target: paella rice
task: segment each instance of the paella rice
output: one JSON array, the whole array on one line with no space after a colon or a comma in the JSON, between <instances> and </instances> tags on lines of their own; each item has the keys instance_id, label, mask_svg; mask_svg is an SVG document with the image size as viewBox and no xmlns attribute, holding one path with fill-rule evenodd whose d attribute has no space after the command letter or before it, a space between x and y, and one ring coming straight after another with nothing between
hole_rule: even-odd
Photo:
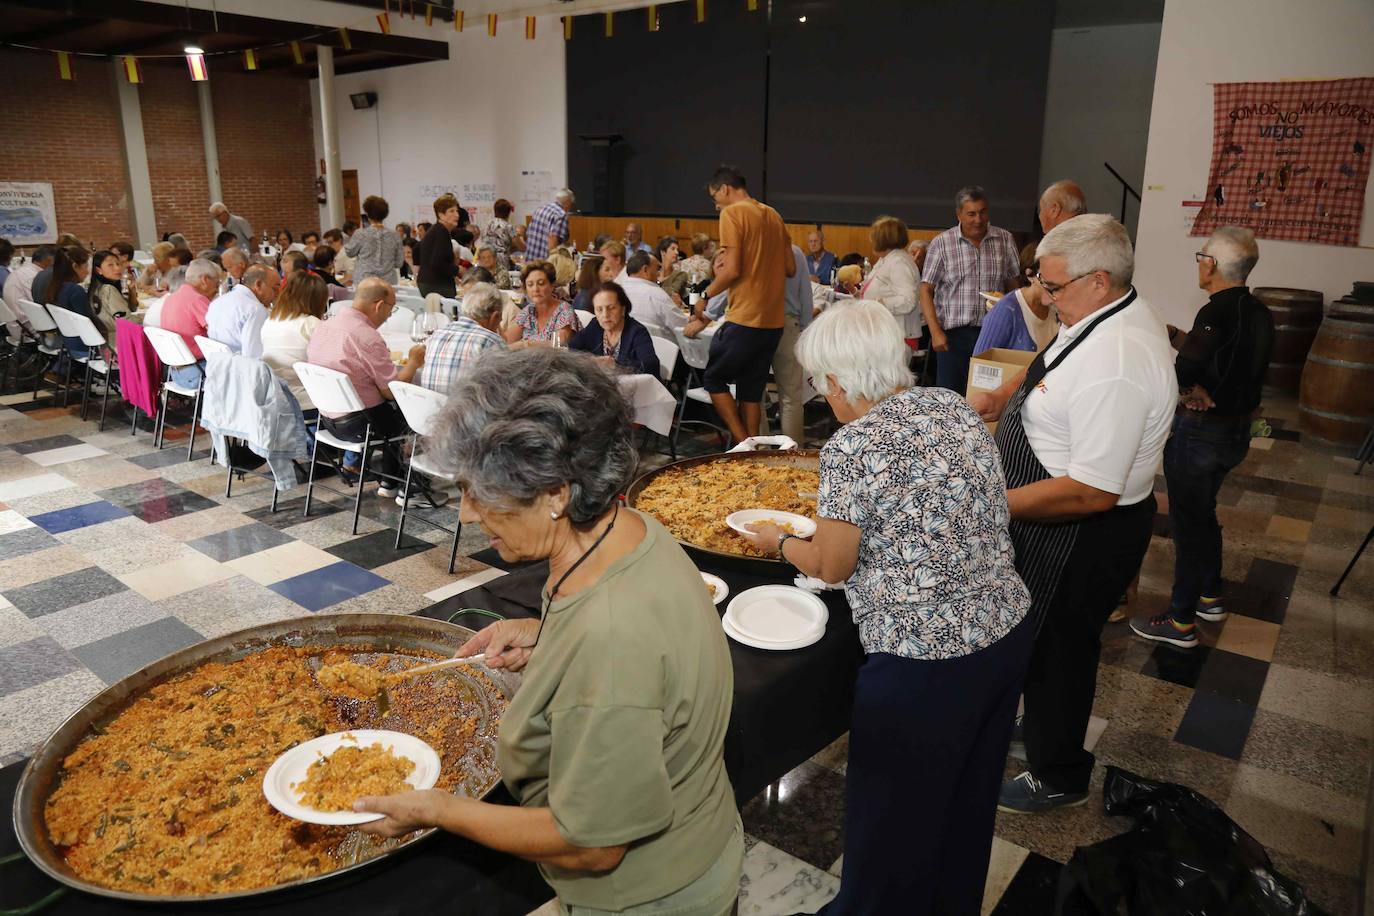
<instances>
[{"instance_id":1,"label":"paella rice","mask_svg":"<svg viewBox=\"0 0 1374 916\"><path fill-rule=\"evenodd\" d=\"M59 783L46 800L44 814L48 834L78 877L105 887L156 895L202 895L257 889L318 875L378 854L389 843L348 828L305 824L277 812L265 799L261 785L266 770L283 751L323 734L357 728L385 728L417 735L433 746L443 762L437 789L469 793L495 772L494 745L505 696L480 670L466 670L463 677L425 675L391 687L391 710L379 717L376 702L332 695L317 682L313 668L353 660L384 673L439 658L421 649L393 655L349 647L270 646L233 662L207 662L146 689L63 759Z\"/></svg>"},{"instance_id":2,"label":"paella rice","mask_svg":"<svg viewBox=\"0 0 1374 916\"><path fill-rule=\"evenodd\" d=\"M414 760L398 755L390 748L384 748L379 741L367 747L341 746L328 756L322 755L309 766L305 780L290 787L298 793L301 804L316 810L330 812L351 810L354 801L359 797L397 794L411 788L405 780L415 768Z\"/></svg>"},{"instance_id":3,"label":"paella rice","mask_svg":"<svg viewBox=\"0 0 1374 916\"><path fill-rule=\"evenodd\" d=\"M711 550L757 557L765 556L726 525L725 518L735 512L758 507L788 512L815 519L819 474L813 469L731 460L719 460L694 465L666 468L636 496L635 507L657 518L680 541Z\"/></svg>"}]
</instances>

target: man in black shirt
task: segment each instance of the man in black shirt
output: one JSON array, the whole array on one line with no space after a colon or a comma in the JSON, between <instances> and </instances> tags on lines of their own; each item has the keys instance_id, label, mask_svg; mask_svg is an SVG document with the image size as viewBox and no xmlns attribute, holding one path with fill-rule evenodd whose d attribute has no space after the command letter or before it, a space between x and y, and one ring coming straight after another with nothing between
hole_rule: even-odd
<instances>
[{"instance_id":1,"label":"man in black shirt","mask_svg":"<svg viewBox=\"0 0 1374 916\"><path fill-rule=\"evenodd\" d=\"M1170 342L1179 351L1176 366L1181 398L1164 458L1172 533L1176 554L1175 579L1168 613L1153 617L1141 616L1131 619L1132 631L1145 639L1193 649L1198 643L1195 620L1219 621L1227 617L1221 594L1222 535L1215 513L1217 494L1227 473L1244 459L1248 451L1252 418L1258 406L1274 333L1273 320L1266 306L1251 295L1245 283L1259 256L1253 233L1235 226L1216 229L1197 256L1199 286L1211 296L1198 313L1190 333L1169 325Z\"/></svg>"}]
</instances>

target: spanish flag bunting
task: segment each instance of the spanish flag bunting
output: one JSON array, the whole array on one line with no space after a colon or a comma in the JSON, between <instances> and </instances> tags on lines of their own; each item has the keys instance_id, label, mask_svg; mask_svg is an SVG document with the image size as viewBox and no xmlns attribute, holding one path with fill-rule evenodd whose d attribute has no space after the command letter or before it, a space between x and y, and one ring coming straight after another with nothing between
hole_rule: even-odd
<instances>
[{"instance_id":1,"label":"spanish flag bunting","mask_svg":"<svg viewBox=\"0 0 1374 916\"><path fill-rule=\"evenodd\" d=\"M563 37L567 40L571 40L573 36L573 17L569 16L562 17L563 29Z\"/></svg>"},{"instance_id":2,"label":"spanish flag bunting","mask_svg":"<svg viewBox=\"0 0 1374 916\"><path fill-rule=\"evenodd\" d=\"M490 13L487 17L487 27L489 37L495 37L497 33L498 14Z\"/></svg>"},{"instance_id":3,"label":"spanish flag bunting","mask_svg":"<svg viewBox=\"0 0 1374 916\"><path fill-rule=\"evenodd\" d=\"M70 54L59 50L56 54L59 77L60 80L67 81L74 81L74 73L72 67Z\"/></svg>"},{"instance_id":4,"label":"spanish flag bunting","mask_svg":"<svg viewBox=\"0 0 1374 916\"><path fill-rule=\"evenodd\" d=\"M464 25L464 10L454 9L454 28L456 32L462 32Z\"/></svg>"},{"instance_id":5,"label":"spanish flag bunting","mask_svg":"<svg viewBox=\"0 0 1374 916\"><path fill-rule=\"evenodd\" d=\"M389 13L384 12L375 16L382 33L388 35L391 33L391 29L389 17Z\"/></svg>"},{"instance_id":6,"label":"spanish flag bunting","mask_svg":"<svg viewBox=\"0 0 1374 916\"><path fill-rule=\"evenodd\" d=\"M706 0L695 0L695 22L701 23L706 21L707 15Z\"/></svg>"},{"instance_id":7,"label":"spanish flag bunting","mask_svg":"<svg viewBox=\"0 0 1374 916\"><path fill-rule=\"evenodd\" d=\"M647 8L646 12L647 16L647 27L649 32L657 32L659 29L659 20L656 5L651 4Z\"/></svg>"},{"instance_id":8,"label":"spanish flag bunting","mask_svg":"<svg viewBox=\"0 0 1374 916\"><path fill-rule=\"evenodd\" d=\"M427 27L432 26L433 16L433 8L432 4L425 4L425 23Z\"/></svg>"},{"instance_id":9,"label":"spanish flag bunting","mask_svg":"<svg viewBox=\"0 0 1374 916\"><path fill-rule=\"evenodd\" d=\"M347 28L341 28L338 30L342 45L345 50L352 50L351 37Z\"/></svg>"},{"instance_id":10,"label":"spanish flag bunting","mask_svg":"<svg viewBox=\"0 0 1374 916\"><path fill-rule=\"evenodd\" d=\"M185 54L188 67L192 81L204 81L208 80L208 72L204 54L195 53Z\"/></svg>"},{"instance_id":11,"label":"spanish flag bunting","mask_svg":"<svg viewBox=\"0 0 1374 916\"><path fill-rule=\"evenodd\" d=\"M609 38L613 37L614 25L614 13L608 11L605 15L605 37Z\"/></svg>"},{"instance_id":12,"label":"spanish flag bunting","mask_svg":"<svg viewBox=\"0 0 1374 916\"><path fill-rule=\"evenodd\" d=\"M299 41L290 41L289 45L293 61L297 65L301 65L305 63L302 47Z\"/></svg>"},{"instance_id":13,"label":"spanish flag bunting","mask_svg":"<svg viewBox=\"0 0 1374 916\"><path fill-rule=\"evenodd\" d=\"M125 75L129 83L134 84L139 84L143 82L140 65L136 57L132 56L123 56L122 61Z\"/></svg>"},{"instance_id":14,"label":"spanish flag bunting","mask_svg":"<svg viewBox=\"0 0 1374 916\"><path fill-rule=\"evenodd\" d=\"M525 38L528 40L534 40L536 37L536 17L528 16L525 19Z\"/></svg>"},{"instance_id":15,"label":"spanish flag bunting","mask_svg":"<svg viewBox=\"0 0 1374 916\"><path fill-rule=\"evenodd\" d=\"M259 69L259 66L255 50L253 49L246 49L244 52L244 66L247 71L255 71Z\"/></svg>"}]
</instances>

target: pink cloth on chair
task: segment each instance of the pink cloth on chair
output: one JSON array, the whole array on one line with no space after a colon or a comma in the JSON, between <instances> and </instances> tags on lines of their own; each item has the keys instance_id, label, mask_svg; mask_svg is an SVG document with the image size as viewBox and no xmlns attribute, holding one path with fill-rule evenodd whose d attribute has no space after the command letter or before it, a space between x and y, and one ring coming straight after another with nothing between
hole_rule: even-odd
<instances>
[{"instance_id":1,"label":"pink cloth on chair","mask_svg":"<svg viewBox=\"0 0 1374 916\"><path fill-rule=\"evenodd\" d=\"M162 375L162 364L140 324L124 319L116 319L116 350L118 361L120 389L124 400L152 417L157 411L158 392Z\"/></svg>"}]
</instances>

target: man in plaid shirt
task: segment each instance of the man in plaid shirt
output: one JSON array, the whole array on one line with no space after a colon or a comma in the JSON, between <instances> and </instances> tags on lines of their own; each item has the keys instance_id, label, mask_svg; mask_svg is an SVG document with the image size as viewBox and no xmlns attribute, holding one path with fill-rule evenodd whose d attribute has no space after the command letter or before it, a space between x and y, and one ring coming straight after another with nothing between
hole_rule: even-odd
<instances>
[{"instance_id":1,"label":"man in plaid shirt","mask_svg":"<svg viewBox=\"0 0 1374 916\"><path fill-rule=\"evenodd\" d=\"M920 286L920 299L936 360L936 385L964 393L969 361L980 332L987 305L979 292L1011 290L1019 281L1019 262L1016 244L1009 231L990 225L987 195L980 186L968 186L959 190L955 199L958 224L937 236L929 245Z\"/></svg>"},{"instance_id":2,"label":"man in plaid shirt","mask_svg":"<svg viewBox=\"0 0 1374 916\"><path fill-rule=\"evenodd\" d=\"M421 386L446 395L460 373L469 370L478 357L489 348L506 348L506 343L499 333L505 296L491 284L479 282L465 292L462 302L462 314L454 321L431 336L425 349L425 359L419 382Z\"/></svg>"},{"instance_id":3,"label":"man in plaid shirt","mask_svg":"<svg viewBox=\"0 0 1374 916\"><path fill-rule=\"evenodd\" d=\"M570 189L564 188L556 194L555 201L542 206L533 213L526 235L525 259L527 263L547 258L549 252L560 244L567 241L570 235L568 214L574 207L574 195Z\"/></svg>"}]
</instances>

